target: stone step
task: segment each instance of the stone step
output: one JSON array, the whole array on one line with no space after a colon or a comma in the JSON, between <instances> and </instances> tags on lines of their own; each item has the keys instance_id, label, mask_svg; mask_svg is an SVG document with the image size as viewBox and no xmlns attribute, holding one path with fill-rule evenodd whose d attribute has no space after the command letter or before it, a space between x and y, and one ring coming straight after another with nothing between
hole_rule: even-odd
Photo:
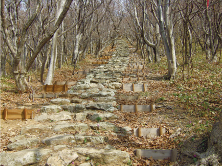
<instances>
[{"instance_id":1,"label":"stone step","mask_svg":"<svg viewBox=\"0 0 222 166\"><path fill-rule=\"evenodd\" d=\"M150 138L163 135L163 133L164 135L166 131L165 128L159 127L161 128L134 128L134 135L138 137Z\"/></svg>"},{"instance_id":2,"label":"stone step","mask_svg":"<svg viewBox=\"0 0 222 166\"><path fill-rule=\"evenodd\" d=\"M136 112L134 113L141 112L153 112L155 109L155 105L153 104L149 105L122 105L118 106L118 109L122 112Z\"/></svg>"},{"instance_id":3,"label":"stone step","mask_svg":"<svg viewBox=\"0 0 222 166\"><path fill-rule=\"evenodd\" d=\"M166 132L166 128L131 128L130 126L118 127L113 123L103 122L119 118L113 113L109 113L116 110L116 97L114 97L118 89L123 88L123 91L132 92L145 92L147 89L147 84L122 84L122 82L129 81L140 81L144 77L126 78L122 78L122 74L124 70L132 75L140 76L140 71L144 76L145 67L145 63L142 59L129 57L129 53L128 44L118 40L118 46L115 52L109 62L97 61L94 65L101 65L96 68L89 71L80 71L75 74L86 75L86 78L78 81L72 84L64 81L54 83L57 85L67 85L72 86L67 93L33 95L33 97L40 97L44 98L48 97L57 98L50 101L54 105L42 106L41 113L34 118L37 122L51 121L50 125L39 124L32 126L26 126L21 129L21 134L10 141L7 148L14 151L19 150L18 152L4 152L0 153L1 165L29 165L33 164L37 165L68 165L72 162L75 162L77 158L84 163L80 164L82 166L96 163L100 163L111 166L122 165L128 165L130 161L130 157L129 153L114 148L109 146L105 147L104 144L107 144L108 137L110 134L114 136L128 136L133 134L138 137L151 138L161 136ZM154 150L144 149L146 150L137 149L136 153L138 157L152 157L155 159L173 158L171 154L176 152L173 150ZM118 107L120 111L127 112L150 112L156 109L154 104L149 105L122 105ZM57 97L69 97L74 99L63 99ZM41 132L41 138L37 137ZM30 148L27 150L22 150L21 149ZM35 147L41 146L40 149ZM91 147L96 147L95 149Z\"/></svg>"},{"instance_id":4,"label":"stone step","mask_svg":"<svg viewBox=\"0 0 222 166\"><path fill-rule=\"evenodd\" d=\"M4 152L0 153L1 163L1 165L8 166L16 166L29 165L34 164L39 162L44 158L48 156L48 158L53 151L51 149L47 149L37 148L35 149L26 149L21 151L15 152Z\"/></svg>"},{"instance_id":5,"label":"stone step","mask_svg":"<svg viewBox=\"0 0 222 166\"><path fill-rule=\"evenodd\" d=\"M166 149L158 149L160 150L154 149L137 149L136 152L136 156L139 158L143 157L150 158L152 157L152 159L157 160L167 159L170 158L171 162L175 162L177 157L177 150L175 149L170 150Z\"/></svg>"},{"instance_id":6,"label":"stone step","mask_svg":"<svg viewBox=\"0 0 222 166\"><path fill-rule=\"evenodd\" d=\"M5 120L10 119L8 120L21 119L33 119L35 115L35 110L33 109L23 108L25 109L20 109L14 108L16 109L10 109L4 108L4 110L0 110L0 119L4 119Z\"/></svg>"},{"instance_id":7,"label":"stone step","mask_svg":"<svg viewBox=\"0 0 222 166\"><path fill-rule=\"evenodd\" d=\"M66 85L43 85L43 90L46 92L52 92L56 93L63 92L67 92L68 90L68 85L64 84Z\"/></svg>"},{"instance_id":8,"label":"stone step","mask_svg":"<svg viewBox=\"0 0 222 166\"><path fill-rule=\"evenodd\" d=\"M147 88L147 85L149 85L144 83L142 84L138 84L130 83L126 83L121 85L123 86L122 87L123 91L127 92L131 91L136 92L146 92Z\"/></svg>"},{"instance_id":9,"label":"stone step","mask_svg":"<svg viewBox=\"0 0 222 166\"><path fill-rule=\"evenodd\" d=\"M76 95L77 94L67 93L44 93L40 94L31 94L30 93L29 98L33 100L35 98L51 98L66 97L75 97Z\"/></svg>"},{"instance_id":10,"label":"stone step","mask_svg":"<svg viewBox=\"0 0 222 166\"><path fill-rule=\"evenodd\" d=\"M108 64L108 62L106 61L95 61L97 62L92 62L93 65L99 65L104 64Z\"/></svg>"}]
</instances>

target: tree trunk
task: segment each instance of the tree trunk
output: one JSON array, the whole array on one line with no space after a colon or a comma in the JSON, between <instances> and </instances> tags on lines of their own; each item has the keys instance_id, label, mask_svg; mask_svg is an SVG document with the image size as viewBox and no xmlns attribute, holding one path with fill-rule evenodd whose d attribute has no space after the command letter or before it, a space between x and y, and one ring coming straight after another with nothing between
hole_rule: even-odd
<instances>
[{"instance_id":1,"label":"tree trunk","mask_svg":"<svg viewBox=\"0 0 222 166\"><path fill-rule=\"evenodd\" d=\"M100 38L99 38L96 43L95 55L97 59L99 55L99 52L101 48Z\"/></svg>"},{"instance_id":2,"label":"tree trunk","mask_svg":"<svg viewBox=\"0 0 222 166\"><path fill-rule=\"evenodd\" d=\"M47 85L51 85L53 80L55 67L56 66L57 52L57 43L58 29L57 29L53 37L51 58L50 63L50 64L46 80L44 84ZM59 2L57 6L57 11L56 18L58 19L60 15L65 4L65 1L61 0L59 0Z\"/></svg>"},{"instance_id":3,"label":"tree trunk","mask_svg":"<svg viewBox=\"0 0 222 166\"><path fill-rule=\"evenodd\" d=\"M49 56L51 49L51 44L52 46L51 41L47 46L46 44L46 49L43 56L42 63L41 71L40 78L41 83L45 82L44 81L43 74L44 76L44 71L47 66L49 60Z\"/></svg>"},{"instance_id":4,"label":"tree trunk","mask_svg":"<svg viewBox=\"0 0 222 166\"><path fill-rule=\"evenodd\" d=\"M158 49L157 48L159 47L155 47L153 48L154 56L154 60L157 64L158 63L160 62L160 58Z\"/></svg>"},{"instance_id":5,"label":"tree trunk","mask_svg":"<svg viewBox=\"0 0 222 166\"><path fill-rule=\"evenodd\" d=\"M64 32L64 22L62 22L61 27L62 32L61 32L63 35L61 37L61 41L62 45L61 48L60 57L58 61L58 67L61 68L63 63L65 48L65 39L63 32Z\"/></svg>"},{"instance_id":6,"label":"tree trunk","mask_svg":"<svg viewBox=\"0 0 222 166\"><path fill-rule=\"evenodd\" d=\"M5 63L6 65L6 55L3 53L1 56L1 63L0 74L1 78L2 76L6 76Z\"/></svg>"},{"instance_id":7,"label":"tree trunk","mask_svg":"<svg viewBox=\"0 0 222 166\"><path fill-rule=\"evenodd\" d=\"M156 33L157 37L156 38L156 43L154 48L153 49L155 58L154 56L154 58L156 63L159 63L160 62L159 49L158 51L159 47L159 46L161 35L160 36L159 26L157 22L156 25Z\"/></svg>"},{"instance_id":8,"label":"tree trunk","mask_svg":"<svg viewBox=\"0 0 222 166\"><path fill-rule=\"evenodd\" d=\"M58 33L57 31L54 35L52 45L52 50L50 62L49 68L48 72L47 77L44 84L47 85L52 85L52 83L54 75L54 71L56 62L57 54L57 37Z\"/></svg>"},{"instance_id":9,"label":"tree trunk","mask_svg":"<svg viewBox=\"0 0 222 166\"><path fill-rule=\"evenodd\" d=\"M24 72L20 72L14 71L14 75L15 81L17 88L18 91L21 92L27 92L28 88L26 87L30 87L28 85L28 83L26 79L26 73Z\"/></svg>"},{"instance_id":10,"label":"tree trunk","mask_svg":"<svg viewBox=\"0 0 222 166\"><path fill-rule=\"evenodd\" d=\"M173 32L173 28L172 19L169 10L169 0L166 0L164 4L165 4L165 8L164 17L163 15L161 0L158 0L158 6L159 22L159 26L164 45L167 58L168 64L168 73L167 78L170 79L174 79L176 74L177 67L176 66L176 61L175 48ZM165 29L164 27L165 24Z\"/></svg>"},{"instance_id":11,"label":"tree trunk","mask_svg":"<svg viewBox=\"0 0 222 166\"><path fill-rule=\"evenodd\" d=\"M53 36L55 32L56 32L64 18L73 0L60 1L65 5L59 9L62 11L56 12L60 14L57 18L54 25L51 30L38 44L34 49L32 57L31 57L26 65L26 69L24 69L25 71L24 70L20 68L21 62L20 64L21 59L21 55L23 51L25 43L27 38L28 30L33 24L42 8L41 7L41 2L37 0L38 4L36 10L23 26L22 30L15 34L19 37L17 38L16 39L16 44L12 44L14 40L12 42L11 37L11 31L8 31L7 27L8 27L6 20L5 13L5 1L1 0L1 16L2 26L3 32L5 36L5 40L8 47L13 58L13 70L17 87L18 90L22 92L26 89L28 88L27 83L25 79L25 73L30 69L33 64L33 63L43 47ZM14 24L13 23L12 28L13 29L19 28L19 24ZM20 15L16 15L16 19L18 16Z\"/></svg>"},{"instance_id":12,"label":"tree trunk","mask_svg":"<svg viewBox=\"0 0 222 166\"><path fill-rule=\"evenodd\" d=\"M80 33L79 32L76 36L75 48L74 51L73 61L74 63L77 57L78 57L79 51L79 47L80 41L82 37L82 34Z\"/></svg>"}]
</instances>

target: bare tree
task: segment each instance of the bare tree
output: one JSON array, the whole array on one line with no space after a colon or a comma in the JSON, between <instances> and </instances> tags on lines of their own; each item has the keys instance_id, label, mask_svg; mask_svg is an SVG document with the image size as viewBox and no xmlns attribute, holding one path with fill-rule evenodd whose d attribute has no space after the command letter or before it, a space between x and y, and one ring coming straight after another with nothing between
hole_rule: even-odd
<instances>
[{"instance_id":1,"label":"bare tree","mask_svg":"<svg viewBox=\"0 0 222 166\"><path fill-rule=\"evenodd\" d=\"M217 0L213 0L209 2L211 3L210 4L208 8L207 5L206 1L198 1L194 3L198 10L198 19L199 17L201 27L198 27L200 31L200 33L197 32L197 27L196 29L196 34L200 35L196 36L203 51L204 50L206 54L206 59L210 60L211 61L216 61L217 59L217 52L222 42L221 38L222 28L222 17L221 8L222 2Z\"/></svg>"},{"instance_id":2,"label":"bare tree","mask_svg":"<svg viewBox=\"0 0 222 166\"><path fill-rule=\"evenodd\" d=\"M6 21L5 14L5 1L1 0L1 14L2 26L3 32L5 36L5 40L10 51L13 57L14 62L13 62L15 82L16 82L17 89L22 92L26 91L28 88L28 84L26 80L26 74L29 70L41 50L48 41L52 38L54 34L57 30L62 22L73 0L66 0L65 3L64 7L60 15L55 21L54 25L52 29L38 44L33 51L32 57L29 60L27 64L26 62L25 68L22 68L21 63L21 55L24 48L25 43L28 31L30 27L31 27L41 11L41 2L38 0L37 2L37 6L35 11L30 18L26 21L21 29L20 33L16 30L20 28L19 24L14 24L14 22L12 22L8 26L8 22ZM9 27L12 27L12 31L17 33L16 34L17 38L14 38L14 43L10 37L10 34ZM16 3L16 9L18 8L21 1L16 1L12 4ZM18 18L18 10L14 11L15 15L15 18ZM10 12L8 14L10 17Z\"/></svg>"},{"instance_id":3,"label":"bare tree","mask_svg":"<svg viewBox=\"0 0 222 166\"><path fill-rule=\"evenodd\" d=\"M177 66L176 65L176 60L175 45L173 29L172 12L169 10L171 10L170 5L170 0L163 0L161 3L161 0L157 0L158 13L158 17L160 30L161 35L164 45L168 63L168 73L167 77L170 79L174 79L176 75Z\"/></svg>"},{"instance_id":4,"label":"bare tree","mask_svg":"<svg viewBox=\"0 0 222 166\"><path fill-rule=\"evenodd\" d=\"M46 80L45 79L45 84L51 85L53 80L54 72L56 63L57 55L57 41L58 31L57 29L54 35L52 40L52 44L51 57L50 64ZM58 19L64 7L65 3L65 1L59 0L57 2L57 6L56 19Z\"/></svg>"}]
</instances>

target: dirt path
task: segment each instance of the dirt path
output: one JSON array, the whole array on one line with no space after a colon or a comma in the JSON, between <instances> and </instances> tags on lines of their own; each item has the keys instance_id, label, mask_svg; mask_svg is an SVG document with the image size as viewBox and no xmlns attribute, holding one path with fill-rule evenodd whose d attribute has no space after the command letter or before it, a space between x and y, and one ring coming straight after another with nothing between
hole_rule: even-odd
<instances>
[{"instance_id":1,"label":"dirt path","mask_svg":"<svg viewBox=\"0 0 222 166\"><path fill-rule=\"evenodd\" d=\"M82 141L86 144L78 143L72 146L77 147L75 146L81 145L81 147L103 149L108 145L112 146L114 149L127 152L130 156L130 160L123 164L128 165L188 165L189 163L193 163L192 153L198 149L202 153L205 149L206 140L204 138L195 136L195 131L191 130L191 127L195 125L206 125L206 118L199 119L189 115L188 110L183 108L180 104L175 102L173 97L168 96L177 90L168 82L164 81L160 74L155 73L146 65L145 76L146 74L146 80L132 81L127 81L127 83L144 83L148 84L146 92L124 92L121 88L116 91L114 87L115 96L109 96L111 97L115 97L111 107L115 108L112 113L119 118L104 119L95 119L99 122L93 124L100 125L99 121L108 122L116 126L121 132L124 127L135 128L157 128L162 127L167 130L163 136L153 137L152 138L144 137L139 138L134 135L121 135L122 133L106 131L107 130L88 130L82 133L81 130L54 131L54 132L48 130L26 134L24 138L29 138L30 135L35 135L40 141L33 146L22 148L24 149L28 149L40 147L44 148L55 149L55 146L49 146L42 143L42 140L61 134L69 134L74 135L81 134L87 136L101 136L108 137L108 141L95 145L91 143L87 144L86 138ZM8 152L9 148L7 146L12 142L11 138L19 136L26 127L42 125L52 128L61 124L57 121L48 119L43 121L33 120L21 121L23 120L1 120L1 152L4 151ZM23 94L9 95L10 92L5 91L1 94L6 96L1 99L3 106L9 106L13 107L23 106L35 108L38 116L42 114L42 106L52 105L51 99L35 99L34 102L29 99L27 94ZM178 150L177 162L171 163L169 159L163 160L156 160L144 158L140 159L136 157L135 152L136 149L176 149ZM68 115L75 117L62 122L66 123L73 124L84 122L88 126L92 125L92 121L88 117L94 116L96 113L103 114L102 108L96 108L91 106L90 109L84 107L84 111L80 113L75 112ZM149 105L150 103L154 103L156 107L154 112L146 112L132 113L120 112L116 107L120 105ZM82 80L88 81L82 76L78 76L70 77L71 73L71 69L63 69L56 73L55 81L64 80L64 81L71 80L73 81ZM79 100L86 105L95 104L95 101L102 98L91 97L93 96L82 99L83 93L95 94L96 92L87 91L80 88L76 93ZM79 165L82 163L86 162L89 156L78 153L80 157L73 162L69 163L71 165ZM94 70L94 77L91 81L92 86L98 86L100 78L100 70ZM123 63L119 63L124 66L127 70L120 70L121 75L118 79L120 79L122 84L122 74L138 74L126 68L128 65ZM91 156L90 158L92 163L100 165L105 162ZM32 83L36 87L35 91L39 93L41 85L36 86L37 82ZM129 54L124 50L120 49L116 54ZM110 84L104 84L103 85L105 89L112 89ZM42 159L37 165L46 164L46 159ZM139 56L130 52L132 59ZM128 63L136 64L138 60L135 62L129 59ZM77 116L83 116L83 119L77 120ZM107 71L103 71L107 76L109 72L108 68ZM118 83L116 75L114 83ZM119 76L118 69L117 69L115 74ZM103 91L107 94L113 91ZM19 152L15 149L9 152ZM52 113L57 114L62 110ZM65 111L65 106L61 108ZM80 87L82 84L77 83ZM69 142L67 146L71 146ZM96 68L91 66L91 69ZM109 102L102 102L107 104ZM203 145L199 147L202 142ZM91 61L88 62L90 65Z\"/></svg>"}]
</instances>

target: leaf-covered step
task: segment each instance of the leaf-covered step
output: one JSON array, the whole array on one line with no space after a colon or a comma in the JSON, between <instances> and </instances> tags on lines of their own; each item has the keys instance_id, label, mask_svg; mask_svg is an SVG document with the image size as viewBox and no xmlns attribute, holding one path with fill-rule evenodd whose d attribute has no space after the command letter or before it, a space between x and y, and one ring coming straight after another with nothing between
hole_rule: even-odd
<instances>
[{"instance_id":1,"label":"leaf-covered step","mask_svg":"<svg viewBox=\"0 0 222 166\"><path fill-rule=\"evenodd\" d=\"M151 157L155 160L159 160L166 159L170 158L171 162L175 162L177 157L177 150L175 149L170 150L168 149L158 149L160 150L154 149L138 149L134 152L136 152L136 156L139 158L143 157L147 158L151 158Z\"/></svg>"},{"instance_id":2,"label":"leaf-covered step","mask_svg":"<svg viewBox=\"0 0 222 166\"><path fill-rule=\"evenodd\" d=\"M125 83L127 84L122 84L122 87L123 91L130 92L128 91L139 92L145 92L147 89L147 84L143 83L145 84L139 84L129 83Z\"/></svg>"},{"instance_id":3,"label":"leaf-covered step","mask_svg":"<svg viewBox=\"0 0 222 166\"><path fill-rule=\"evenodd\" d=\"M153 104L149 105L121 105L118 107L120 111L125 112L136 112L134 113L141 112L151 112L155 110L155 105Z\"/></svg>"},{"instance_id":4,"label":"leaf-covered step","mask_svg":"<svg viewBox=\"0 0 222 166\"><path fill-rule=\"evenodd\" d=\"M134 128L134 135L138 137L144 137L148 138L152 137L159 136L163 135L166 131L166 129L161 127L159 128Z\"/></svg>"}]
</instances>

